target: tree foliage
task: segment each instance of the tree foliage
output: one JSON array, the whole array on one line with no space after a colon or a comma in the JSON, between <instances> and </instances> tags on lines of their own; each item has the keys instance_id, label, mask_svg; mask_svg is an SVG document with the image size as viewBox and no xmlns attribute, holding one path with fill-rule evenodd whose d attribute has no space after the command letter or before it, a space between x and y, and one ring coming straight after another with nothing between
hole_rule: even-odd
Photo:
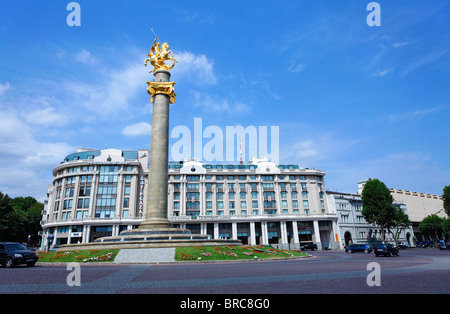
<instances>
[{"instance_id":1,"label":"tree foliage","mask_svg":"<svg viewBox=\"0 0 450 314\"><path fill-rule=\"evenodd\" d=\"M362 193L362 199L363 205L362 214L368 223L377 225L381 228L381 232L384 242L385 238L385 230L389 230L394 227L396 227L396 219L400 219L400 215L396 207L392 204L393 200L389 190L385 185L385 184L377 179L369 179L364 186Z\"/></svg>"},{"instance_id":2,"label":"tree foliage","mask_svg":"<svg viewBox=\"0 0 450 314\"><path fill-rule=\"evenodd\" d=\"M6 194L0 193L0 240L5 241L24 242L28 242L28 236L30 236L30 244L38 244L39 240L38 232L41 230L40 222L44 205L32 197L21 197L11 198Z\"/></svg>"},{"instance_id":3,"label":"tree foliage","mask_svg":"<svg viewBox=\"0 0 450 314\"><path fill-rule=\"evenodd\" d=\"M443 192L442 199L443 197L443 206L445 211L448 217L449 215L450 217L450 185L448 185L444 187Z\"/></svg>"},{"instance_id":4,"label":"tree foliage","mask_svg":"<svg viewBox=\"0 0 450 314\"><path fill-rule=\"evenodd\" d=\"M430 237L436 241L445 237L446 236L450 236L450 218L442 218L434 214L426 217L421 221L418 228L421 233Z\"/></svg>"}]
</instances>

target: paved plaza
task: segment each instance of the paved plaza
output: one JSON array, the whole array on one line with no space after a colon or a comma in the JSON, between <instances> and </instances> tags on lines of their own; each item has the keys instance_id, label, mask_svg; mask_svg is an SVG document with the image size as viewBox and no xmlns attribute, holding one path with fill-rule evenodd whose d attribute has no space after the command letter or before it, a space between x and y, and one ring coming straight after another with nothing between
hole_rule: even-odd
<instances>
[{"instance_id":1,"label":"paved plaza","mask_svg":"<svg viewBox=\"0 0 450 314\"><path fill-rule=\"evenodd\" d=\"M69 285L68 280L71 270L67 270L65 265L49 265L42 263L30 268L20 266L12 269L0 268L0 293L93 294L183 294L198 295L225 294L229 295L250 294L297 294L314 293L349 294L406 293L423 294L450 293L450 251L440 251L436 249L408 249L400 251L400 257L376 257L372 254L357 253L351 254L340 251L315 251L312 258L289 260L272 260L243 262L185 263L119 264L80 264L80 285ZM368 286L367 279L371 273L366 266L373 261L380 265L380 286Z\"/></svg>"}]
</instances>

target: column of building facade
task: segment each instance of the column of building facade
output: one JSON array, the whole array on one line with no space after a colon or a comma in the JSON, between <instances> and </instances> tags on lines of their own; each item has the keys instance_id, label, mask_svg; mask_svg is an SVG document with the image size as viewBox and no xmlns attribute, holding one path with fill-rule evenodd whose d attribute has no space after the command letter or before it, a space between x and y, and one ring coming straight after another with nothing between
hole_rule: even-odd
<instances>
[{"instance_id":1,"label":"column of building facade","mask_svg":"<svg viewBox=\"0 0 450 314\"><path fill-rule=\"evenodd\" d=\"M255 226L255 222L251 221L253 222L250 222L250 245L256 245L256 235Z\"/></svg>"},{"instance_id":2,"label":"column of building facade","mask_svg":"<svg viewBox=\"0 0 450 314\"><path fill-rule=\"evenodd\" d=\"M120 165L119 167L117 183L116 202L115 211L114 215L116 218L120 218L121 216L122 201L124 192L124 188L123 179L124 178L123 173L123 165ZM114 231L114 224L113 227L113 236L115 236Z\"/></svg>"},{"instance_id":3,"label":"column of building facade","mask_svg":"<svg viewBox=\"0 0 450 314\"><path fill-rule=\"evenodd\" d=\"M180 175L180 215L182 216L186 215L186 206L187 188L187 184L186 175L182 174L184 175Z\"/></svg>"},{"instance_id":4,"label":"column of building facade","mask_svg":"<svg viewBox=\"0 0 450 314\"><path fill-rule=\"evenodd\" d=\"M313 220L314 235L314 239L317 245L319 250L322 249L321 244L320 231L318 221L316 218L315 220Z\"/></svg>"},{"instance_id":5,"label":"column of building facade","mask_svg":"<svg viewBox=\"0 0 450 314\"><path fill-rule=\"evenodd\" d=\"M74 188L73 202L72 207L70 211L71 212L70 217L72 218L76 218L76 212L78 204L79 190L81 178L81 173L80 168L82 167L76 167L75 178L76 178ZM71 228L70 226L69 237L70 239Z\"/></svg>"},{"instance_id":6,"label":"column of building facade","mask_svg":"<svg viewBox=\"0 0 450 314\"><path fill-rule=\"evenodd\" d=\"M281 220L280 223L281 242L281 244L286 244L288 243L287 230L286 222L285 220Z\"/></svg>"},{"instance_id":7,"label":"column of building facade","mask_svg":"<svg viewBox=\"0 0 450 314\"><path fill-rule=\"evenodd\" d=\"M292 226L294 241L295 244L299 244L298 227L297 221L293 220L295 221L292 221Z\"/></svg>"},{"instance_id":8,"label":"column of building facade","mask_svg":"<svg viewBox=\"0 0 450 314\"><path fill-rule=\"evenodd\" d=\"M275 200L277 212L277 214L281 214L282 213L281 208L281 195L278 182L278 176L275 176L273 183L274 187Z\"/></svg>"}]
</instances>

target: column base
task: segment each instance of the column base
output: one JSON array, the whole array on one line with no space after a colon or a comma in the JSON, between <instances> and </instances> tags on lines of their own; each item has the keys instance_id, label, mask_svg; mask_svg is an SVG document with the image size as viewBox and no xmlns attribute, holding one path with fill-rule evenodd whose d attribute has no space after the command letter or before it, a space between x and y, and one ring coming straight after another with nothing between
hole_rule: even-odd
<instances>
[{"instance_id":1,"label":"column base","mask_svg":"<svg viewBox=\"0 0 450 314\"><path fill-rule=\"evenodd\" d=\"M171 223L168 220L164 219L154 218L156 219L147 219L141 223L141 224L138 228L138 229L143 230L162 229L166 229L171 227Z\"/></svg>"}]
</instances>

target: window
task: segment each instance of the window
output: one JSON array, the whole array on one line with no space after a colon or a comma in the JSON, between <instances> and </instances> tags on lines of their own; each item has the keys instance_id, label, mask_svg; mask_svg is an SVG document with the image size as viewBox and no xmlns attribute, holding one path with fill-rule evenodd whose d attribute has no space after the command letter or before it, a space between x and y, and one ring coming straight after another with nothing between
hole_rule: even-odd
<instances>
[{"instance_id":1,"label":"window","mask_svg":"<svg viewBox=\"0 0 450 314\"><path fill-rule=\"evenodd\" d=\"M79 190L79 196L90 196L91 191L91 187L89 186L81 186Z\"/></svg>"},{"instance_id":2,"label":"window","mask_svg":"<svg viewBox=\"0 0 450 314\"><path fill-rule=\"evenodd\" d=\"M124 198L123 208L124 206L124 208L128 208L129 206L129 198Z\"/></svg>"},{"instance_id":3,"label":"window","mask_svg":"<svg viewBox=\"0 0 450 314\"><path fill-rule=\"evenodd\" d=\"M247 208L247 204L246 201L241 201L240 205L241 209L246 209Z\"/></svg>"},{"instance_id":4,"label":"window","mask_svg":"<svg viewBox=\"0 0 450 314\"><path fill-rule=\"evenodd\" d=\"M252 201L252 208L258 208L258 201Z\"/></svg>"},{"instance_id":5,"label":"window","mask_svg":"<svg viewBox=\"0 0 450 314\"><path fill-rule=\"evenodd\" d=\"M244 192L240 192L240 199L243 200L244 199L245 201L246 197L246 193Z\"/></svg>"},{"instance_id":6,"label":"window","mask_svg":"<svg viewBox=\"0 0 450 314\"><path fill-rule=\"evenodd\" d=\"M70 187L72 188L66 188L65 192L65 196L66 198L71 197L73 197L74 193L74 187Z\"/></svg>"},{"instance_id":7,"label":"window","mask_svg":"<svg viewBox=\"0 0 450 314\"><path fill-rule=\"evenodd\" d=\"M187 175L186 179L188 180L186 181L199 181L199 176Z\"/></svg>"},{"instance_id":8,"label":"window","mask_svg":"<svg viewBox=\"0 0 450 314\"><path fill-rule=\"evenodd\" d=\"M117 183L118 175L118 166L101 166L100 168L100 172L99 183Z\"/></svg>"},{"instance_id":9,"label":"window","mask_svg":"<svg viewBox=\"0 0 450 314\"><path fill-rule=\"evenodd\" d=\"M79 198L78 201L77 207L78 209L85 208L89 208L89 204L90 200L89 198Z\"/></svg>"},{"instance_id":10,"label":"window","mask_svg":"<svg viewBox=\"0 0 450 314\"><path fill-rule=\"evenodd\" d=\"M229 201L229 208L231 209L235 209L235 202L233 201Z\"/></svg>"},{"instance_id":11,"label":"window","mask_svg":"<svg viewBox=\"0 0 450 314\"><path fill-rule=\"evenodd\" d=\"M235 193L233 192L229 192L229 199L235 199Z\"/></svg>"}]
</instances>

